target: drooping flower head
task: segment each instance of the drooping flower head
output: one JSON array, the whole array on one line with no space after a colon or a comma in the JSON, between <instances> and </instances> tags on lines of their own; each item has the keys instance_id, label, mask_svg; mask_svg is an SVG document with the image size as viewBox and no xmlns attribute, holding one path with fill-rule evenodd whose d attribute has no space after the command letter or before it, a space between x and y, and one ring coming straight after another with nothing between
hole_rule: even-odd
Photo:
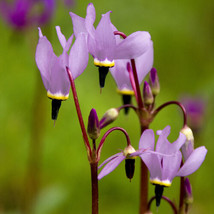
<instances>
[{"instance_id":1,"label":"drooping flower head","mask_svg":"<svg viewBox=\"0 0 214 214\"><path fill-rule=\"evenodd\" d=\"M99 167L100 169L103 165L104 167L99 174L98 177L99 180L111 172L124 160L126 161L125 167L126 171L126 174L129 179L132 179L134 172L135 157L136 156L132 157L129 155L135 152L136 152L134 148L130 145L129 145L122 151L121 152L114 155L105 160Z\"/></svg>"},{"instance_id":2,"label":"drooping flower head","mask_svg":"<svg viewBox=\"0 0 214 214\"><path fill-rule=\"evenodd\" d=\"M131 101L131 95L134 95L134 91L131 83L129 73L127 69L127 64L131 61L127 59L123 59L125 60L115 60L115 66L109 69L117 85L117 92L123 96L123 100L124 104L129 104ZM135 59L136 67L139 83L140 84L141 84L146 75L147 75L152 68L153 64L153 60L154 56L153 51L153 44L151 40L150 45L146 51L140 56L136 58ZM117 38L120 43L122 40Z\"/></svg>"},{"instance_id":3,"label":"drooping flower head","mask_svg":"<svg viewBox=\"0 0 214 214\"><path fill-rule=\"evenodd\" d=\"M159 136L158 140L155 148L155 141L154 134L153 130L149 129L144 132L141 137L139 145L139 149L150 148L158 153L145 153L140 156L148 168L150 172L150 182L156 186L156 205L159 206L162 193L157 197L161 190L163 193L163 187L171 186L172 181L175 176L186 176L191 174L197 170L203 162L207 152L206 148L202 146L194 150L181 167L182 155L180 149L186 140L186 136L181 133L178 138L174 143L170 143L167 138L170 132L170 127L168 126L161 131L157 132Z\"/></svg>"},{"instance_id":4,"label":"drooping flower head","mask_svg":"<svg viewBox=\"0 0 214 214\"><path fill-rule=\"evenodd\" d=\"M74 43L70 51L69 56L67 52L69 51L73 38L73 34L67 41L64 36L61 32L60 27L56 27L58 37L61 44L63 48L63 53L59 57L54 54L51 43L47 39L42 33L41 29L39 27L39 40L36 51L36 62L41 74L42 79L45 87L47 91L47 95L52 101L52 119L56 121L59 108L62 100L67 100L69 96L70 84L66 70L66 67L69 67L72 73L74 79L76 78L83 72L87 65L88 59L88 54L86 44L86 37L84 33L79 34Z\"/></svg>"},{"instance_id":5,"label":"drooping flower head","mask_svg":"<svg viewBox=\"0 0 214 214\"><path fill-rule=\"evenodd\" d=\"M0 3L0 8L1 14L3 19L13 27L16 29L20 30L24 29L33 25L41 25L46 23L50 21L55 10L55 1L53 0L15 0L9 3L7 1L3 0Z\"/></svg>"},{"instance_id":6,"label":"drooping flower head","mask_svg":"<svg viewBox=\"0 0 214 214\"><path fill-rule=\"evenodd\" d=\"M89 3L87 10L87 14L85 19L82 18L73 13L70 13L72 19L74 30L74 34L83 31L88 33L88 40L87 38L89 52L93 56L94 60L94 64L99 67L100 81L100 88L104 87L105 82L105 78L108 72L108 68L115 66L115 61L113 60L120 59L128 59L135 58L143 54L151 45L151 38L148 32L139 31L132 34L122 41L118 42L116 41L116 37L114 33L117 29L113 25L110 19L110 15L111 11L108 12L102 15L102 17L96 29L93 24L95 20L95 11L94 7L92 3Z\"/></svg>"}]
</instances>

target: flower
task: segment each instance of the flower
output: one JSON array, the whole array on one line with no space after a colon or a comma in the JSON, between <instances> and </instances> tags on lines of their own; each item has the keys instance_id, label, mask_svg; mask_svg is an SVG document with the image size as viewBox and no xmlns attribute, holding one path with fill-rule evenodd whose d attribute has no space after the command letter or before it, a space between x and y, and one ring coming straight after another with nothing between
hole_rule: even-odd
<instances>
[{"instance_id":1,"label":"flower","mask_svg":"<svg viewBox=\"0 0 214 214\"><path fill-rule=\"evenodd\" d=\"M16 29L21 30L32 25L41 25L46 23L50 21L55 10L55 1L53 0L15 0L11 3L9 3L4 0L0 2L0 9L3 19ZM38 10L39 6L42 10Z\"/></svg>"},{"instance_id":2,"label":"flower","mask_svg":"<svg viewBox=\"0 0 214 214\"><path fill-rule=\"evenodd\" d=\"M202 97L197 96L193 97L189 96L185 96L181 98L181 102L184 106L186 110L187 114L188 123L191 128L193 129L194 133L198 133L201 129L203 125L205 117L206 109L206 102L204 98Z\"/></svg>"},{"instance_id":3,"label":"flower","mask_svg":"<svg viewBox=\"0 0 214 214\"><path fill-rule=\"evenodd\" d=\"M170 143L167 138L170 132L170 126L167 126L161 131L156 132L159 136L158 140L156 144L155 153L144 153L140 155L141 159L145 163L147 167L150 172L150 182L156 186L155 188L156 200L156 205L159 206L163 191L163 188L171 186L172 181L175 176L180 176L182 177L190 175L198 169L204 160L207 152L207 149L203 146L196 149L192 152L181 167L182 158L182 154L179 150L184 144L186 140L186 136L182 133L180 133L179 137L174 143ZM155 142L154 134L153 130L149 129L144 131L141 137L139 145L139 149L152 148L150 149L154 150Z\"/></svg>"},{"instance_id":4,"label":"flower","mask_svg":"<svg viewBox=\"0 0 214 214\"><path fill-rule=\"evenodd\" d=\"M162 131L158 131L159 138L157 142L155 150L158 153L145 153L140 156L148 168L150 172L150 182L154 184L159 184L165 186L171 186L172 180L175 176L186 176L191 174L197 170L203 162L207 152L206 147L202 146L194 150L188 158L184 163L181 168L182 155L180 151L179 151L183 144L185 143L186 139L185 135L181 133L178 138L174 143L170 143L167 138L170 132L170 126L166 126ZM139 145L139 149L152 148L150 149L154 150L155 141L154 134L153 130L149 129L145 130L141 137Z\"/></svg>"},{"instance_id":5,"label":"flower","mask_svg":"<svg viewBox=\"0 0 214 214\"><path fill-rule=\"evenodd\" d=\"M54 54L52 46L45 36L44 37L40 28L39 29L39 40L36 51L36 57L35 57L38 68L39 68L43 83L47 91L47 96L51 99L60 101L67 100L69 96L70 84L66 70L66 66L70 68L72 74L74 79L78 77L84 70L86 68L88 60L88 54L86 44L86 35L83 33L79 34L74 43L70 51L69 56L67 53L70 48L73 38L73 34L67 41L62 33L59 26L57 26L56 29L59 40L63 48L63 53L58 57ZM55 120L57 117L57 111L51 118ZM56 101L52 102L52 114L54 108L53 106ZM57 102L57 110L60 107L59 102Z\"/></svg>"},{"instance_id":6,"label":"flower","mask_svg":"<svg viewBox=\"0 0 214 214\"><path fill-rule=\"evenodd\" d=\"M117 85L117 92L123 95L134 95L134 93L130 80L129 74L127 68L127 64L128 62L129 64L130 60L115 60L115 66L111 68L110 69L111 74L113 77ZM154 53L153 52L153 44L151 41L149 48L140 56L136 58L135 59L136 67L139 83L140 84L141 84L146 75L147 75L152 68L153 64Z\"/></svg>"},{"instance_id":7,"label":"flower","mask_svg":"<svg viewBox=\"0 0 214 214\"><path fill-rule=\"evenodd\" d=\"M99 167L100 169L103 165L104 167L100 173L99 172L98 178L99 180L111 172L124 160L126 160L126 174L129 179L130 179L133 177L134 171L134 161L135 157L132 157L129 155L135 152L136 152L134 148L130 145L128 145L124 150L119 153L116 154L110 157L103 162Z\"/></svg>"},{"instance_id":8,"label":"flower","mask_svg":"<svg viewBox=\"0 0 214 214\"><path fill-rule=\"evenodd\" d=\"M109 67L113 67L115 64L114 60L119 59L130 59L135 58L141 55L148 50L152 43L150 33L143 31L139 31L132 34L122 41L118 42L116 41L116 37L113 33L118 30L113 26L110 19L110 15L111 11L108 12L102 15L102 17L96 29L95 29L93 25L95 20L95 9L92 3L90 3L87 8L87 14L85 19L80 17L73 13L70 13L72 19L75 37L78 32L88 32L88 37L87 41L89 52L94 58L94 64L99 67L100 81L100 88L104 87L106 75L107 75Z\"/></svg>"}]
</instances>

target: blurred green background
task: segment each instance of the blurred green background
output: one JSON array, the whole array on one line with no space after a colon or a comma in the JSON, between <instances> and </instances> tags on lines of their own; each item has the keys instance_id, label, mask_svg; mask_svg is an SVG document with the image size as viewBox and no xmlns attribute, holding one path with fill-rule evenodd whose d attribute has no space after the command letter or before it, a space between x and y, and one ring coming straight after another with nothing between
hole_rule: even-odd
<instances>
[{"instance_id":1,"label":"blurred green background","mask_svg":"<svg viewBox=\"0 0 214 214\"><path fill-rule=\"evenodd\" d=\"M90 170L72 97L62 104L55 128L50 117L51 103L48 99L35 63L35 50L38 39L37 27L33 27L25 33L16 33L1 20L0 25L1 32L0 37L0 152L0 214L19 214L23 213L20 207L24 207L31 214L56 214L91 213L91 203ZM182 1L174 0L149 1L141 0L113 0L103 1L93 0L97 15L96 24L100 21L101 14L111 10L111 21L121 31L128 35L135 31L142 30L150 32L154 45L154 65L157 69L161 86L161 92L157 99L157 105L170 100L176 100L186 94L191 96L200 95L206 100L206 112L203 127L195 140L195 146L205 145L208 150L207 158L200 169L190 177L193 188L194 203L190 213L212 213L214 196L213 191L213 152L214 148L212 139L214 124L213 116L214 100L214 2L210 0L204 1L194 0ZM113 172L99 181L100 201L100 214L138 213L139 179L139 160L137 160L135 176L131 183L125 176L123 163ZM121 97L115 92L116 86L110 74L107 76L106 85L101 94L99 89L97 68L93 64L92 57L90 57L89 65L83 75L76 79L76 85L85 124L91 108L95 108L100 119L108 108L121 106ZM58 55L62 52L54 27L58 24L67 38L72 34L72 24L68 9L59 4L51 24L42 31L51 41L55 51ZM178 109L173 106L161 111L151 126L155 131L163 128L169 124L172 128L170 140L175 140L182 125L182 118ZM120 126L126 129L130 136L133 146L137 148L140 135L138 120L134 112L130 111L128 117L121 113L119 118L112 126ZM125 137L118 132L114 132L108 138L102 152L101 161L114 154L125 147ZM163 193L178 204L179 179L175 178L172 186ZM84 18L87 6L89 2L76 0L75 5L71 10ZM163 200L158 213L172 213L171 209ZM149 184L150 198L154 193L154 187ZM154 203L151 210L157 213Z\"/></svg>"}]
</instances>

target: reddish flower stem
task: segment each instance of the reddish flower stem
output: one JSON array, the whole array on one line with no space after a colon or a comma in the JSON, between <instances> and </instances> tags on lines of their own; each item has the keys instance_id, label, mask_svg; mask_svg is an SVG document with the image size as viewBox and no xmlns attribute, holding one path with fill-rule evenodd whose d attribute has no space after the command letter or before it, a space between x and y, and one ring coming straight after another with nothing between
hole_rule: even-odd
<instances>
[{"instance_id":1,"label":"reddish flower stem","mask_svg":"<svg viewBox=\"0 0 214 214\"><path fill-rule=\"evenodd\" d=\"M135 112L137 109L137 108L131 104L126 104L124 105L123 105L117 108L118 110L119 111L125 108L132 108Z\"/></svg>"},{"instance_id":2,"label":"reddish flower stem","mask_svg":"<svg viewBox=\"0 0 214 214\"><path fill-rule=\"evenodd\" d=\"M99 161L101 150L102 148L107 136L112 132L116 130L122 131L125 135L126 137L127 142L127 146L131 145L129 136L128 135L126 131L125 130L125 129L118 127L114 127L110 129L104 134L104 135L101 140L97 150L97 156Z\"/></svg>"},{"instance_id":3,"label":"reddish flower stem","mask_svg":"<svg viewBox=\"0 0 214 214\"><path fill-rule=\"evenodd\" d=\"M96 162L94 163L90 163L91 171L91 177L92 193L92 214L98 214L98 171L97 173L98 169L98 165L97 167L98 163Z\"/></svg>"},{"instance_id":4,"label":"reddish flower stem","mask_svg":"<svg viewBox=\"0 0 214 214\"><path fill-rule=\"evenodd\" d=\"M87 134L84 123L82 116L82 115L79 103L77 94L74 81L72 77L72 75L68 67L66 67L66 68L69 78L70 81L73 94L73 96L75 104L78 117L82 133L84 141L84 143L86 147L87 151L91 157L91 151L90 144L88 139Z\"/></svg>"},{"instance_id":5,"label":"reddish flower stem","mask_svg":"<svg viewBox=\"0 0 214 214\"><path fill-rule=\"evenodd\" d=\"M184 128L187 124L187 116L186 111L184 107L180 102L176 101L171 101L167 102L163 104L156 109L154 110L152 114L155 116L157 115L157 113L161 112L159 111L166 107L170 105L174 104L180 107L183 113L183 126Z\"/></svg>"},{"instance_id":6,"label":"reddish flower stem","mask_svg":"<svg viewBox=\"0 0 214 214\"><path fill-rule=\"evenodd\" d=\"M136 96L139 109L143 108L144 107L141 94L139 82L137 73L136 69L135 60L133 59L131 59L131 62L133 74L135 83L137 96ZM117 31L116 32L115 30L114 35L120 35L124 40L127 36L124 33Z\"/></svg>"},{"instance_id":7,"label":"reddish flower stem","mask_svg":"<svg viewBox=\"0 0 214 214\"><path fill-rule=\"evenodd\" d=\"M184 177L180 177L180 191L179 206L179 213L182 213L183 208L184 204L185 190L185 186ZM183 161L182 159L180 167L184 166L183 165Z\"/></svg>"},{"instance_id":8,"label":"reddish flower stem","mask_svg":"<svg viewBox=\"0 0 214 214\"><path fill-rule=\"evenodd\" d=\"M147 209L148 195L148 170L144 162L141 159L140 178L140 203L139 214L143 214L146 213ZM142 127L141 125L141 135L144 131L145 130L149 128L147 127Z\"/></svg>"},{"instance_id":9,"label":"reddish flower stem","mask_svg":"<svg viewBox=\"0 0 214 214\"><path fill-rule=\"evenodd\" d=\"M168 198L164 196L162 196L162 200L163 199L168 202L172 209L174 213L174 214L178 214L177 209L174 203ZM148 203L148 211L150 211L151 204L155 199L157 197L153 196Z\"/></svg>"}]
</instances>

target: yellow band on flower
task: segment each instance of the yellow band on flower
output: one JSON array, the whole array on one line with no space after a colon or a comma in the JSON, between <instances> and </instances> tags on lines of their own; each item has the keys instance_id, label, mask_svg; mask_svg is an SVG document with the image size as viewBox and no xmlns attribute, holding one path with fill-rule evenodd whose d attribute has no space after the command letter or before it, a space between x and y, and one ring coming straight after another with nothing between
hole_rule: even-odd
<instances>
[{"instance_id":1,"label":"yellow band on flower","mask_svg":"<svg viewBox=\"0 0 214 214\"><path fill-rule=\"evenodd\" d=\"M113 67L115 64L114 60L112 61L106 60L108 59L101 61L99 61L99 60L95 58L94 61L94 65L100 67Z\"/></svg>"},{"instance_id":2,"label":"yellow band on flower","mask_svg":"<svg viewBox=\"0 0 214 214\"><path fill-rule=\"evenodd\" d=\"M162 181L157 178L149 181L153 184L157 184L160 185L167 187L171 186L171 182L168 180L164 180Z\"/></svg>"},{"instance_id":3,"label":"yellow band on flower","mask_svg":"<svg viewBox=\"0 0 214 214\"><path fill-rule=\"evenodd\" d=\"M125 89L123 90L121 90L117 89L117 93L124 95L134 95L134 91Z\"/></svg>"},{"instance_id":4,"label":"yellow band on flower","mask_svg":"<svg viewBox=\"0 0 214 214\"><path fill-rule=\"evenodd\" d=\"M63 101L68 99L69 97L69 93L68 95L64 95L60 93L57 93L53 94L48 91L47 94L48 98L59 100L62 100Z\"/></svg>"}]
</instances>

